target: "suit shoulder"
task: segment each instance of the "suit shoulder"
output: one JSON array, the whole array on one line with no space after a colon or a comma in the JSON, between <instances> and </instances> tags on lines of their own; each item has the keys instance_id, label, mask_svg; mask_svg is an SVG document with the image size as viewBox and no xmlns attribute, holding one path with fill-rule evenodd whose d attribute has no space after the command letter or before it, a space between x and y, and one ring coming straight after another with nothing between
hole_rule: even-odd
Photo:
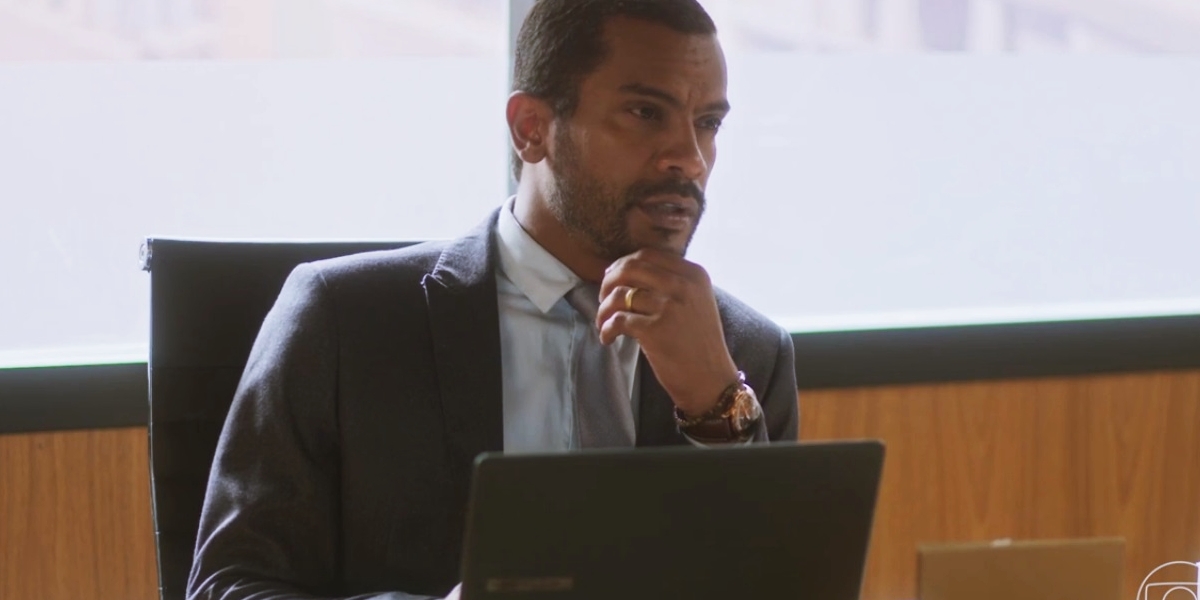
<instances>
[{"instance_id":1,"label":"suit shoulder","mask_svg":"<svg viewBox=\"0 0 1200 600\"><path fill-rule=\"evenodd\" d=\"M719 288L714 290L727 339L760 344L765 342L777 343L784 330L769 318L727 292Z\"/></svg>"},{"instance_id":2,"label":"suit shoulder","mask_svg":"<svg viewBox=\"0 0 1200 600\"><path fill-rule=\"evenodd\" d=\"M372 251L306 263L306 267L319 276L324 283L332 288L356 288L366 285L371 286L390 282L401 285L419 283L424 276L433 270L447 242L443 241L421 243L397 249Z\"/></svg>"}]
</instances>

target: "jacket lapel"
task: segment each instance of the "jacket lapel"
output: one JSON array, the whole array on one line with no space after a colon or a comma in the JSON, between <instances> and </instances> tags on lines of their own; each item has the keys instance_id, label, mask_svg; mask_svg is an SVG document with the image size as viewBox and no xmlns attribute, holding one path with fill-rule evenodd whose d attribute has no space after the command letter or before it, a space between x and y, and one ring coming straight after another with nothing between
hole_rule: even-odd
<instances>
[{"instance_id":1,"label":"jacket lapel","mask_svg":"<svg viewBox=\"0 0 1200 600\"><path fill-rule=\"evenodd\" d=\"M498 211L473 231L447 246L434 269L422 282L425 290L448 445L460 481L468 481L474 459L481 452L503 450L502 380L498 306L494 267L496 263L494 237Z\"/></svg>"}]
</instances>

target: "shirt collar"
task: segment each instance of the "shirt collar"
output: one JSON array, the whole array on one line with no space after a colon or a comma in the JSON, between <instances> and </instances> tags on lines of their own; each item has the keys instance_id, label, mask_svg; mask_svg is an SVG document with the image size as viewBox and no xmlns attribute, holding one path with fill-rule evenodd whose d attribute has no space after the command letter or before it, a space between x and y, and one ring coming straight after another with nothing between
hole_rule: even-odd
<instances>
[{"instance_id":1,"label":"shirt collar","mask_svg":"<svg viewBox=\"0 0 1200 600\"><path fill-rule=\"evenodd\" d=\"M497 224L498 253L501 272L540 310L545 314L568 292L581 282L580 278L533 239L520 225L512 211L515 197L510 197L501 210Z\"/></svg>"}]
</instances>

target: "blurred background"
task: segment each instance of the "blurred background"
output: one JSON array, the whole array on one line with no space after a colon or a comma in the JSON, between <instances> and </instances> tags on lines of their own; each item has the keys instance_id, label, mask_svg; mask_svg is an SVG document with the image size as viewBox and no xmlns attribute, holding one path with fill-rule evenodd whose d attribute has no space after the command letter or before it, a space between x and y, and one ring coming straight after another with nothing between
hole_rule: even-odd
<instances>
[{"instance_id":1,"label":"blurred background","mask_svg":"<svg viewBox=\"0 0 1200 600\"><path fill-rule=\"evenodd\" d=\"M11 60L152 59L369 58L408 56L484 56L504 53L506 36L506 3L501 0L0 0L0 58ZM1117 52L1193 52L1200 48L1200 4L1186 0L708 0L703 3L720 22L725 45L742 50L833 52L888 52L941 51L1042 53Z\"/></svg>"},{"instance_id":2,"label":"blurred background","mask_svg":"<svg viewBox=\"0 0 1200 600\"><path fill-rule=\"evenodd\" d=\"M706 215L689 254L724 287L794 332L804 440L882 438L889 449L863 597L896 600L918 595L916 546L923 543L1120 536L1126 540L1124 597L1133 597L1141 579L1166 560L1200 560L1200 370L1200 167L1200 3L1196 0L702 0L717 22L728 57L731 112L722 129ZM482 219L510 193L504 114L512 21L507 0L0 0L0 458L0 598L157 599L147 442L148 275L140 270L139 247L147 236L235 239L426 239L455 237Z\"/></svg>"},{"instance_id":3,"label":"blurred background","mask_svg":"<svg viewBox=\"0 0 1200 600\"><path fill-rule=\"evenodd\" d=\"M1200 3L1189 0L706 0L729 57L732 112L720 137L721 157L709 186L710 209L691 252L722 285L796 332L1200 313L1200 277L1193 276L1200 226L1199 89ZM430 239L456 236L480 220L510 192L504 120L510 28L508 3L500 0L0 0L0 252L14 293L0 295L0 367L144 361L148 324L147 277L138 271L137 248L146 236L297 239Z\"/></svg>"}]
</instances>

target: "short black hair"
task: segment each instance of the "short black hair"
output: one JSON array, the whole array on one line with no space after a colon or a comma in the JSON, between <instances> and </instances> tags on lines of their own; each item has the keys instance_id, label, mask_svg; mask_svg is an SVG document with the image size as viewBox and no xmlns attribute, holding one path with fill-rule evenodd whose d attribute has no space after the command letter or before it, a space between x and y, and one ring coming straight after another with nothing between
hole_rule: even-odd
<instances>
[{"instance_id":1,"label":"short black hair","mask_svg":"<svg viewBox=\"0 0 1200 600\"><path fill-rule=\"evenodd\" d=\"M610 18L622 16L655 23L685 34L710 35L716 33L716 26L702 6L695 0L538 0L525 19L516 41L513 81L513 91L523 91L548 102L556 118L570 118L579 104L579 87L583 79L601 65L607 54L603 39L604 26ZM523 161L513 152L513 176L519 179Z\"/></svg>"}]
</instances>

